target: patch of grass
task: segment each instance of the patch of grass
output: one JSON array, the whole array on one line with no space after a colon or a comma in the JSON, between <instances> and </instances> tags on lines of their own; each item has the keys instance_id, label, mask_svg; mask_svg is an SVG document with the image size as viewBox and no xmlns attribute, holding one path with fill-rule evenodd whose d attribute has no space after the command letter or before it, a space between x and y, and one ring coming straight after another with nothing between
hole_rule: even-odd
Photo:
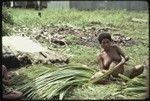
<instances>
[{"instance_id":1,"label":"patch of grass","mask_svg":"<svg viewBox=\"0 0 150 101\"><path fill-rule=\"evenodd\" d=\"M143 45L135 45L131 47L125 47L123 48L125 52L130 58L130 60L128 62L133 65L134 65L134 66L138 64L142 64L145 60L148 55L149 55L148 51L148 47L144 47Z\"/></svg>"},{"instance_id":2,"label":"patch of grass","mask_svg":"<svg viewBox=\"0 0 150 101\"><path fill-rule=\"evenodd\" d=\"M29 26L29 24L31 25L35 25L40 24L44 25L52 23L55 24L71 24L77 26L83 26L89 23L94 21L96 22L100 22L104 25L112 24L117 27L124 28L130 28L134 26L132 25L138 25L138 23L132 23L130 20L134 17L135 17L143 19L148 20L148 13L146 12L129 12L125 10L104 10L86 11L80 11L72 9L70 10L55 10L45 9L41 11L43 17L39 18L38 13L38 11L29 9L13 9L11 8L14 19L14 22L16 22L16 24L23 25L25 25L24 24Z\"/></svg>"},{"instance_id":3,"label":"patch of grass","mask_svg":"<svg viewBox=\"0 0 150 101\"><path fill-rule=\"evenodd\" d=\"M40 75L36 75L39 71L42 72L46 71L47 70L53 71L58 69L58 67L54 65L35 65L31 66L27 67L29 68L23 67L22 68L17 70L17 72L20 74L18 76L16 75L13 80L13 84L16 86L21 85L19 84L24 84L24 81L26 83L30 81L31 80L33 80L39 76ZM19 82L20 81L22 82Z\"/></svg>"},{"instance_id":4,"label":"patch of grass","mask_svg":"<svg viewBox=\"0 0 150 101\"><path fill-rule=\"evenodd\" d=\"M97 54L99 50L98 49L93 47L94 48L86 47L88 46L76 45L70 45L72 46L68 46L70 50L68 53L73 55L70 59L71 62L76 63L80 63L90 66L92 66L96 64L96 54Z\"/></svg>"},{"instance_id":5,"label":"patch of grass","mask_svg":"<svg viewBox=\"0 0 150 101\"><path fill-rule=\"evenodd\" d=\"M100 100L101 98L101 101L104 97L117 92L117 90L121 89L120 88L120 87L121 86L114 83L110 83L112 84L100 85L85 85L79 86L71 92L70 93L69 95L64 98L67 100L72 100L70 99L80 100L78 99L83 100Z\"/></svg>"}]
</instances>

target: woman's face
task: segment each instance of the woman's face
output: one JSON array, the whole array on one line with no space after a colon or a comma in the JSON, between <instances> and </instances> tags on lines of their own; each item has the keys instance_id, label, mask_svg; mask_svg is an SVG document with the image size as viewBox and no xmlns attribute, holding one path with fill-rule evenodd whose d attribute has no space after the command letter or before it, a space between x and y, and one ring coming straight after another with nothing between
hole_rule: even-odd
<instances>
[{"instance_id":1,"label":"woman's face","mask_svg":"<svg viewBox=\"0 0 150 101\"><path fill-rule=\"evenodd\" d=\"M105 50L109 49L111 44L111 41L108 39L103 39L101 43L101 47Z\"/></svg>"}]
</instances>

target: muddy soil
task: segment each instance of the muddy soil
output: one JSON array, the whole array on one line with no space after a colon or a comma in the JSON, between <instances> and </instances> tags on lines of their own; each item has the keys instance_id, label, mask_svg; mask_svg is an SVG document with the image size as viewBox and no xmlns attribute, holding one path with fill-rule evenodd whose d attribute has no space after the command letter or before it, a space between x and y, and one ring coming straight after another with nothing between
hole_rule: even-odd
<instances>
[{"instance_id":1,"label":"muddy soil","mask_svg":"<svg viewBox=\"0 0 150 101\"><path fill-rule=\"evenodd\" d=\"M25 27L21 27L21 29L17 30L15 30L19 28L13 28L13 31L18 34L24 36L28 36L32 38L33 40L37 40L41 43L53 44L52 43L59 45L68 45L73 43L77 44L84 45L92 47L96 46L97 47L99 46L97 38L99 34L103 32L107 32L111 34L112 36L113 42L116 44L124 46L130 46L138 44L138 41L133 39L133 38L125 36L125 33L119 29L112 27L103 27L99 24L92 22L88 25L81 28L73 27L74 26L60 25L49 25L35 28L31 29L28 28L24 26ZM71 41L67 40L66 39L69 34L76 36L76 39Z\"/></svg>"}]
</instances>

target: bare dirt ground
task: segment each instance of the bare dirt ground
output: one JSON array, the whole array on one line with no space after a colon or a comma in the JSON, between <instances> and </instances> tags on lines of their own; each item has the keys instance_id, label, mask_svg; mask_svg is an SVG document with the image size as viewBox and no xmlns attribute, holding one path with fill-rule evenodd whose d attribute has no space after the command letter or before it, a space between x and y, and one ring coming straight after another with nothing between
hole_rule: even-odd
<instances>
[{"instance_id":1,"label":"bare dirt ground","mask_svg":"<svg viewBox=\"0 0 150 101\"><path fill-rule=\"evenodd\" d=\"M2 38L3 48L3 64L10 68L15 66L17 67L26 65L31 64L36 64L41 63L46 64L57 63L61 63L65 62L66 63L68 62L68 58L65 55L57 53L53 51L48 50L47 47L44 47L39 43L32 40L28 37L16 36L6 36Z\"/></svg>"},{"instance_id":2,"label":"bare dirt ground","mask_svg":"<svg viewBox=\"0 0 150 101\"><path fill-rule=\"evenodd\" d=\"M31 37L32 38L37 40L42 43L47 42L51 44L51 43L55 43L60 45L64 45L73 43L83 45L92 46L90 47L97 46L98 46L98 42L97 38L99 34L99 33L106 32L110 33L112 36L113 41L116 45L117 44L124 46L130 46L134 45L138 43L138 41L133 39L133 38L125 36L125 33L119 29L112 27L105 27L100 25L95 22L90 22L92 23L88 25L83 27L84 28L79 28L67 25L49 25L35 28L31 29L30 29L24 26L21 30L15 30L19 28L13 28L14 31L23 36L26 35ZM66 40L67 35L72 35L76 36L76 40Z\"/></svg>"},{"instance_id":3,"label":"bare dirt ground","mask_svg":"<svg viewBox=\"0 0 150 101\"><path fill-rule=\"evenodd\" d=\"M40 44L36 42L35 42L28 37L14 36L5 36L4 38L3 36L2 42L4 46L7 46L12 49L23 52L27 52L32 53L36 52L47 51L47 49L45 48Z\"/></svg>"}]
</instances>

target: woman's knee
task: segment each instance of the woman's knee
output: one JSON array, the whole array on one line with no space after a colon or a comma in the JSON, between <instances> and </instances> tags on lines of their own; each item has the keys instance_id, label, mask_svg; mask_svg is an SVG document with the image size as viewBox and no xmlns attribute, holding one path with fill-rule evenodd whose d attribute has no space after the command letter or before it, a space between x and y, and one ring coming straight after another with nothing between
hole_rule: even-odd
<instances>
[{"instance_id":1,"label":"woman's knee","mask_svg":"<svg viewBox=\"0 0 150 101\"><path fill-rule=\"evenodd\" d=\"M139 72L143 72L144 68L144 65L136 65L135 68L135 70L138 70Z\"/></svg>"},{"instance_id":2,"label":"woman's knee","mask_svg":"<svg viewBox=\"0 0 150 101\"><path fill-rule=\"evenodd\" d=\"M143 73L144 69L144 65L136 65L132 70L132 72L130 76L130 78L133 78Z\"/></svg>"}]
</instances>

